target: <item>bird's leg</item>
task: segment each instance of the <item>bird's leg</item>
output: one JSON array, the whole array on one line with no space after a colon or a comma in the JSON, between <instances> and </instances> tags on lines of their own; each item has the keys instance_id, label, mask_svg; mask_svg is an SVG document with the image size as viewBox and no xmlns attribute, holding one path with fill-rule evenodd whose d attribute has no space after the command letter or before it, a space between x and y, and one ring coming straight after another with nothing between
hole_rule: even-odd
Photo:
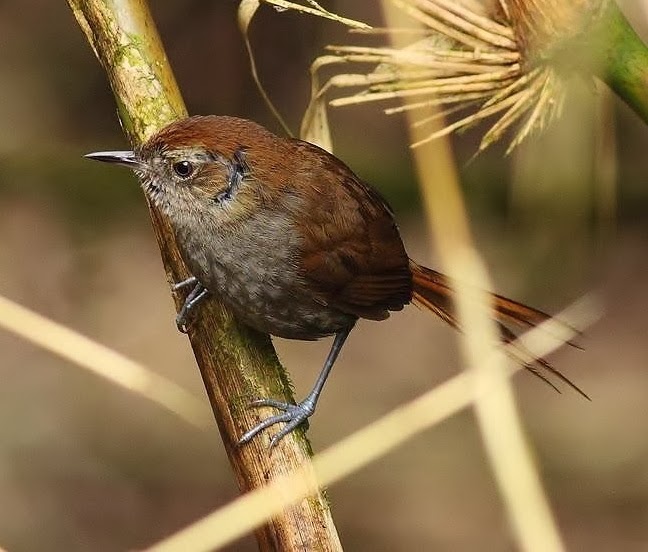
<instances>
[{"instance_id":1,"label":"bird's leg","mask_svg":"<svg viewBox=\"0 0 648 552\"><path fill-rule=\"evenodd\" d=\"M247 443L259 433L273 425L282 422L286 424L280 431L273 436L270 442L270 448L274 447L280 440L308 419L315 411L318 400L332 368L353 326L336 333L334 340L323 367L312 389L305 399L296 404L287 403L271 399L262 399L254 401L250 406L257 407L273 407L279 409L282 413L269 417L245 433L239 441L239 445Z\"/></svg>"},{"instance_id":2,"label":"bird's leg","mask_svg":"<svg viewBox=\"0 0 648 552\"><path fill-rule=\"evenodd\" d=\"M176 317L176 325L179 331L186 334L188 330L188 320L191 312L195 307L209 292L195 277L191 277L174 285L172 290L176 291L188 286L194 285L192 290L187 296L182 307Z\"/></svg>"}]
</instances>

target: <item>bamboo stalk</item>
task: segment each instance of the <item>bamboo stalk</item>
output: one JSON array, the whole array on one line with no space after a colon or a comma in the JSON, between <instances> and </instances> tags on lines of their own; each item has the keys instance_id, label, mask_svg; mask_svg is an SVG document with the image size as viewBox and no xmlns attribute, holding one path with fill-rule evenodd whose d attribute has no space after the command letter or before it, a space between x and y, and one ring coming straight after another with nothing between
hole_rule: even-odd
<instances>
[{"instance_id":1,"label":"bamboo stalk","mask_svg":"<svg viewBox=\"0 0 648 552\"><path fill-rule=\"evenodd\" d=\"M260 421L259 416L269 412L249 410L246 405L257 397L270 396L292 401L288 380L275 355L269 337L241 326L219 302L213 300L202 306L196 321L190 329L189 336L224 443L241 491L248 491L262 486L282 474L299 468L310 470L310 447L302 432L295 432L283 439L270 455L267 436L255 439L250 445L239 447L237 442L242 433ZM78 22L106 72L115 96L122 125L131 145L140 144L165 125L186 115L186 110L145 0L67 0ZM262 551L340 550L341 546L326 500L320 491L286 510L254 533ZM180 258L170 223L149 203L154 229L169 283L177 282L189 276ZM180 306L182 298L175 296L176 307Z\"/></svg>"}]
</instances>

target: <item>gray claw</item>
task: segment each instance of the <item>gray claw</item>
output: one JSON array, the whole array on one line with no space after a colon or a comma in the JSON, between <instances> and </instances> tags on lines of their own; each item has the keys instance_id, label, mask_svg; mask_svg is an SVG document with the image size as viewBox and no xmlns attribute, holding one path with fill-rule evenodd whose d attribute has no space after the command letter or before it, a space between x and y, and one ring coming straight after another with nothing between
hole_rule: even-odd
<instances>
[{"instance_id":1,"label":"gray claw","mask_svg":"<svg viewBox=\"0 0 648 552\"><path fill-rule=\"evenodd\" d=\"M341 349L353 326L347 328L338 332L335 337L333 344L322 369L312 389L306 398L298 404L292 404L272 399L260 399L253 402L250 406L255 407L272 407L284 412L266 419L245 433L239 440L239 446L247 443L258 434L273 425L282 422L287 424L270 439L270 448L276 446L280 440L299 426L305 423L308 428L308 418L314 413L316 405L330 371Z\"/></svg>"},{"instance_id":2,"label":"gray claw","mask_svg":"<svg viewBox=\"0 0 648 552\"><path fill-rule=\"evenodd\" d=\"M284 423L287 424L270 439L270 449L274 448L279 442L284 437L301 425L305 423L315 410L311 400L307 399L297 404L292 404L279 401L272 399L260 399L251 403L251 407L273 407L282 411L283 413L272 416L264 420L245 433L239 440L239 446L247 443L264 430L278 423Z\"/></svg>"},{"instance_id":3,"label":"gray claw","mask_svg":"<svg viewBox=\"0 0 648 552\"><path fill-rule=\"evenodd\" d=\"M198 282L197 278L193 276L184 280L173 285L172 288L173 291L177 291L183 288L188 286L197 284Z\"/></svg>"},{"instance_id":4,"label":"gray claw","mask_svg":"<svg viewBox=\"0 0 648 552\"><path fill-rule=\"evenodd\" d=\"M179 331L183 333L188 333L188 323L190 315L196 306L209 292L195 277L193 277L174 285L174 291L193 284L195 286L187 296L183 305L176 317L176 325Z\"/></svg>"},{"instance_id":5,"label":"gray claw","mask_svg":"<svg viewBox=\"0 0 648 552\"><path fill-rule=\"evenodd\" d=\"M249 407L271 407L276 408L280 410L285 411L295 407L296 405L289 403L284 402L273 399L259 399L250 403Z\"/></svg>"}]
</instances>

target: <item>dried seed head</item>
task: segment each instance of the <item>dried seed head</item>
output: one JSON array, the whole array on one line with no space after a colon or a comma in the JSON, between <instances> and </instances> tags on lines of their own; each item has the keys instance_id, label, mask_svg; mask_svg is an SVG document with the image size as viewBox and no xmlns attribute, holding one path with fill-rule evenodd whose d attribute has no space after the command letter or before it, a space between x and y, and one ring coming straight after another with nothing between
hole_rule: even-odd
<instances>
[{"instance_id":1,"label":"dried seed head","mask_svg":"<svg viewBox=\"0 0 648 552\"><path fill-rule=\"evenodd\" d=\"M521 49L527 51L529 55L542 50L558 41L562 42L578 35L591 18L596 17L608 0L499 0L503 10L507 12L518 43Z\"/></svg>"},{"instance_id":2,"label":"dried seed head","mask_svg":"<svg viewBox=\"0 0 648 552\"><path fill-rule=\"evenodd\" d=\"M444 115L455 115L465 109L465 113L413 145L413 147L495 116L499 117L485 134L479 148L480 152L499 139L517 123L517 130L510 143L509 152L535 130L541 129L561 111L566 91L559 71L544 52L555 52L557 42L580 31L584 15L592 16L592 6L598 6L606 0L499 0L486 11L484 6L472 0L393 0L396 5L420 24L419 39L406 48L347 46L329 46L340 60L347 63L376 63L375 70L362 76L337 75L325 86L362 87L358 93L333 99L330 105L337 106L376 101L407 99L404 104L385 108L387 114L436 106L443 106L437 115L419 120L418 125L424 125Z\"/></svg>"}]
</instances>

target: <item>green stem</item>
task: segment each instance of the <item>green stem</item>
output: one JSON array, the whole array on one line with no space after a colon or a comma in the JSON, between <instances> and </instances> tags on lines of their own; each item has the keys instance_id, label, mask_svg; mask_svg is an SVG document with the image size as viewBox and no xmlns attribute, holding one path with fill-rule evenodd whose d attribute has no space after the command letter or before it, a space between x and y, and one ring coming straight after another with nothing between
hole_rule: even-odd
<instances>
[{"instance_id":1,"label":"green stem","mask_svg":"<svg viewBox=\"0 0 648 552\"><path fill-rule=\"evenodd\" d=\"M648 124L648 48L636 33L618 7L615 2L609 1L597 25L596 34L600 39L601 55L601 63L597 65L597 75Z\"/></svg>"}]
</instances>

